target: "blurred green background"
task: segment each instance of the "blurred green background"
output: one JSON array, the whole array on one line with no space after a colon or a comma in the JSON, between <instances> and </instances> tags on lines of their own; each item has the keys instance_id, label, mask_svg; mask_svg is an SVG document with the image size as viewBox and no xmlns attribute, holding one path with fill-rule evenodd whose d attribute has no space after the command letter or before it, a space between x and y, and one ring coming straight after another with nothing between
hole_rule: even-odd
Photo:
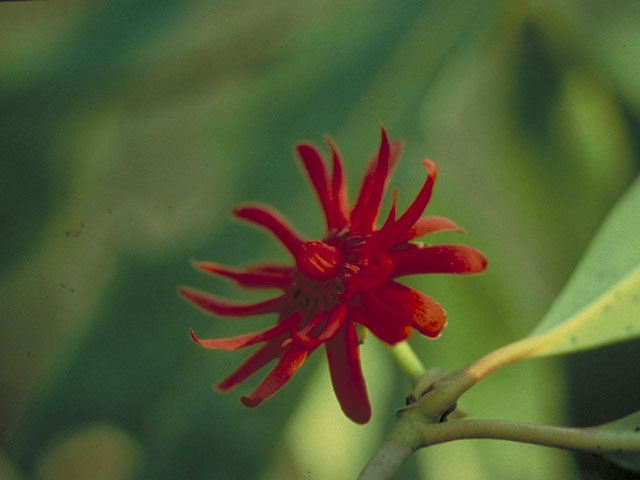
<instances>
[{"instance_id":1,"label":"blurred green background","mask_svg":"<svg viewBox=\"0 0 640 480\"><path fill-rule=\"evenodd\" d=\"M581 0L500 1L494 0L421 1L337 0L52 2L0 2L0 479L209 479L354 478L389 428L410 387L379 342L370 336L361 354L375 414L367 426L352 425L337 409L323 355L318 353L278 395L256 410L245 409L238 400L255 386L254 378L226 396L209 388L247 354L204 351L188 340L189 327L203 336L233 335L270 324L270 318L229 321L203 316L177 298L175 287L183 283L239 299L256 298L190 269L191 258L237 265L287 256L267 235L231 221L229 207L250 200L274 204L311 238L323 235L321 213L293 158L291 145L302 138L321 143L323 133L330 133L343 152L352 198L367 158L377 148L380 122L407 146L392 180L404 208L420 187L425 175L418 162L428 155L441 169L429 213L454 218L469 234L435 234L429 241L467 243L485 251L491 266L478 277L427 276L406 281L436 298L449 312L449 326L437 342L415 337L410 341L427 365L453 370L531 330L566 281L602 219L640 170L640 2ZM557 424L587 425L610 420L639 409L640 391L632 363L639 360L640 343L632 342L565 358L528 361L497 372L462 397L460 408L477 418L505 418ZM544 448L493 441L463 441L419 451L402 469L399 478L467 479L632 478L593 459Z\"/></svg>"}]
</instances>

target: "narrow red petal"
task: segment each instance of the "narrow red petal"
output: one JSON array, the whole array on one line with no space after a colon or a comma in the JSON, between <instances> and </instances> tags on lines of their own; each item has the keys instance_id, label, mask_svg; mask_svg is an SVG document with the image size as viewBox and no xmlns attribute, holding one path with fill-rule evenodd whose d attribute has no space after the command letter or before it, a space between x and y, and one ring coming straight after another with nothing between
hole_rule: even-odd
<instances>
[{"instance_id":1,"label":"narrow red petal","mask_svg":"<svg viewBox=\"0 0 640 480\"><path fill-rule=\"evenodd\" d=\"M306 349L311 350L315 348L322 343L318 338L312 336L312 332L320 326L324 322L328 315L326 311L315 315L311 318L305 327L299 330L294 326L292 326L291 337L302 347Z\"/></svg>"},{"instance_id":2,"label":"narrow red petal","mask_svg":"<svg viewBox=\"0 0 640 480\"><path fill-rule=\"evenodd\" d=\"M368 202L375 178L375 172L378 165L378 156L376 153L371 160L366 170L356 205L350 215L352 227L355 230L352 225L360 225L361 221L362 211L365 207L364 204ZM383 187L383 191L397 161L402 151L402 142L399 140L390 141L389 148L388 174L385 179ZM362 229L365 233L369 233L373 228L373 223L375 220L375 215L369 227ZM356 206L360 203L360 207Z\"/></svg>"},{"instance_id":3,"label":"narrow red petal","mask_svg":"<svg viewBox=\"0 0 640 480\"><path fill-rule=\"evenodd\" d=\"M389 174L393 169L402 151L403 145L401 140L391 140L389 143ZM371 158L365 171L364 180L366 181L368 178L373 176L377 167L378 161L378 151Z\"/></svg>"},{"instance_id":4,"label":"narrow red petal","mask_svg":"<svg viewBox=\"0 0 640 480\"><path fill-rule=\"evenodd\" d=\"M434 163L429 160L425 160L423 164L428 171L428 176L421 190L402 216L396 221L392 229L387 235L384 245L380 248L387 249L402 242L407 233L418 220L430 200L433 189L434 182L437 175L437 169Z\"/></svg>"},{"instance_id":5,"label":"narrow red petal","mask_svg":"<svg viewBox=\"0 0 640 480\"><path fill-rule=\"evenodd\" d=\"M379 298L375 292L367 292L360 295L364 309L360 310L353 308L349 311L353 310L354 320L361 324L371 331L374 335L384 342L392 345L409 337L411 331L412 319L394 309Z\"/></svg>"},{"instance_id":6,"label":"narrow red petal","mask_svg":"<svg viewBox=\"0 0 640 480\"><path fill-rule=\"evenodd\" d=\"M375 168L371 169L372 163L368 168L355 206L351 214L351 221L352 229L359 232L367 233L372 231L374 223L378 213L389 172L390 147L387 135L385 130L381 127L381 140L378 154L375 160Z\"/></svg>"},{"instance_id":7,"label":"narrow red petal","mask_svg":"<svg viewBox=\"0 0 640 480\"><path fill-rule=\"evenodd\" d=\"M425 336L433 338L437 337L445 327L447 318L444 309L432 298L409 287L394 282L390 282L376 291L378 296L384 303L389 305L392 309L402 313L406 317L411 319L412 326Z\"/></svg>"},{"instance_id":8,"label":"narrow red petal","mask_svg":"<svg viewBox=\"0 0 640 480\"><path fill-rule=\"evenodd\" d=\"M420 305L419 310L414 317L414 328L427 337L434 338L438 337L447 324L447 318L446 313L442 306L430 296L418 292L420 295L422 305Z\"/></svg>"},{"instance_id":9,"label":"narrow red petal","mask_svg":"<svg viewBox=\"0 0 640 480\"><path fill-rule=\"evenodd\" d=\"M300 245L303 241L301 236L292 228L281 214L272 208L263 206L247 206L234 209L233 212L237 217L257 224L271 231L292 254L295 257Z\"/></svg>"},{"instance_id":10,"label":"narrow red petal","mask_svg":"<svg viewBox=\"0 0 640 480\"><path fill-rule=\"evenodd\" d=\"M327 174L323 160L317 149L312 145L303 143L296 146L296 150L303 164L320 202L326 218L328 228L332 229L334 210L330 196L329 187L329 183Z\"/></svg>"},{"instance_id":11,"label":"narrow red petal","mask_svg":"<svg viewBox=\"0 0 640 480\"><path fill-rule=\"evenodd\" d=\"M359 356L358 342L354 323L349 321L344 324L330 341L325 344L332 385L341 408L347 417L359 424L365 424L371 419L371 408L368 397L365 381L362 373Z\"/></svg>"},{"instance_id":12,"label":"narrow red petal","mask_svg":"<svg viewBox=\"0 0 640 480\"><path fill-rule=\"evenodd\" d=\"M394 265L392 276L396 277L414 274L433 273L447 273L470 274L482 272L486 268L487 260L481 252L472 247L461 245L437 245L426 247L415 247L391 251L390 255Z\"/></svg>"},{"instance_id":13,"label":"narrow red petal","mask_svg":"<svg viewBox=\"0 0 640 480\"><path fill-rule=\"evenodd\" d=\"M329 311L314 315L307 325L298 331L292 324L291 337L301 346L309 350L315 349L321 344L331 339L341 327L345 319L347 307L346 304L340 304ZM324 323L319 332L313 333Z\"/></svg>"},{"instance_id":14,"label":"narrow red petal","mask_svg":"<svg viewBox=\"0 0 640 480\"><path fill-rule=\"evenodd\" d=\"M389 171L391 172L395 166L400 155L402 153L403 145L401 140L391 140L390 143Z\"/></svg>"},{"instance_id":15,"label":"narrow red petal","mask_svg":"<svg viewBox=\"0 0 640 480\"><path fill-rule=\"evenodd\" d=\"M343 303L333 308L329 313L325 327L323 328L318 337L321 342L329 341L338 331L342 325L345 319L347 310L347 306Z\"/></svg>"},{"instance_id":16,"label":"narrow red petal","mask_svg":"<svg viewBox=\"0 0 640 480\"><path fill-rule=\"evenodd\" d=\"M199 270L221 276L232 280L242 287L251 288L285 288L289 286L294 269L290 267L271 265L261 266L240 270L232 269L210 262L194 262L194 266Z\"/></svg>"},{"instance_id":17,"label":"narrow red petal","mask_svg":"<svg viewBox=\"0 0 640 480\"><path fill-rule=\"evenodd\" d=\"M241 317L257 315L268 313L279 312L287 305L288 300L286 296L281 296L271 299L251 304L247 304L231 303L212 295L193 289L186 287L180 287L178 290L183 297L194 304L205 312L223 316L232 316Z\"/></svg>"},{"instance_id":18,"label":"narrow red petal","mask_svg":"<svg viewBox=\"0 0 640 480\"><path fill-rule=\"evenodd\" d=\"M389 236L393 234L396 221L395 217L396 213L397 192L394 188L392 192L392 202L390 210L384 223L380 230L376 232L372 239L367 243L364 255L369 256L374 256L385 251L386 247L389 242Z\"/></svg>"},{"instance_id":19,"label":"narrow red petal","mask_svg":"<svg viewBox=\"0 0 640 480\"><path fill-rule=\"evenodd\" d=\"M332 176L330 193L333 210L331 228L341 229L347 225L350 213L349 208L347 189L344 179L344 175L339 153L331 139L327 137L325 140L330 149L332 156Z\"/></svg>"},{"instance_id":20,"label":"narrow red petal","mask_svg":"<svg viewBox=\"0 0 640 480\"><path fill-rule=\"evenodd\" d=\"M445 217L431 216L427 216L419 219L409 230L403 238L401 243L432 233L442 231L455 230L464 233L464 230L451 220Z\"/></svg>"},{"instance_id":21,"label":"narrow red petal","mask_svg":"<svg viewBox=\"0 0 640 480\"><path fill-rule=\"evenodd\" d=\"M280 322L273 327L256 333L251 333L229 338L203 339L199 339L191 329L190 333L191 337L193 341L205 348L212 349L216 349L230 351L250 346L273 338L287 331L296 320L292 316Z\"/></svg>"},{"instance_id":22,"label":"narrow red petal","mask_svg":"<svg viewBox=\"0 0 640 480\"><path fill-rule=\"evenodd\" d=\"M266 399L275 394L278 390L284 386L303 364L308 354L308 350L292 345L282 356L278 363L270 373L263 379L255 390L247 397L242 397L241 400L244 405L251 408L256 407Z\"/></svg>"},{"instance_id":23,"label":"narrow red petal","mask_svg":"<svg viewBox=\"0 0 640 480\"><path fill-rule=\"evenodd\" d=\"M396 222L396 217L395 219L396 214L397 202L397 190L393 189L392 192L392 202L390 210L386 219L380 231L380 235L385 235L386 231L391 229Z\"/></svg>"},{"instance_id":24,"label":"narrow red petal","mask_svg":"<svg viewBox=\"0 0 640 480\"><path fill-rule=\"evenodd\" d=\"M262 347L252 354L235 370L216 385L215 388L222 392L227 392L262 368L272 360L280 355L280 341L267 342L263 347Z\"/></svg>"}]
</instances>

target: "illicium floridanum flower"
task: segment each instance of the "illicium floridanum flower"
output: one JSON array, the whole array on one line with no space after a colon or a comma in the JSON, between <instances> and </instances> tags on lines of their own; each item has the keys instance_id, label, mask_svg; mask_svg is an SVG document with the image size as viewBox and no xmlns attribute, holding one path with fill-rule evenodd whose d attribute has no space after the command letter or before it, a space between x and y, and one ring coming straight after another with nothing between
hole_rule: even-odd
<instances>
[{"instance_id":1,"label":"illicium floridanum flower","mask_svg":"<svg viewBox=\"0 0 640 480\"><path fill-rule=\"evenodd\" d=\"M446 312L432 297L396 282L396 278L414 274L441 273L469 274L484 271L487 260L477 249L461 245L422 246L411 241L417 237L442 230L462 230L455 223L443 217L421 216L429 201L437 174L436 164L428 160L421 162L427 173L426 182L405 212L396 219L396 196L394 191L390 212L380 228L376 228L376 220L387 181L401 150L400 141L390 141L382 128L380 147L366 170L360 191L354 206L349 205L340 156L331 140L326 140L333 159L330 174L321 155L315 147L307 143L297 144L296 149L326 216L327 233L323 240L307 240L293 230L279 213L268 207L252 205L234 209L235 216L268 229L289 251L296 264L289 266L267 264L241 270L232 269L208 262L197 262L196 267L203 271L227 278L246 288L276 288L282 293L274 298L252 304L237 304L183 286L178 290L185 298L206 312L220 316L242 317L272 313L277 315L275 326L257 333L250 333L232 338L200 339L192 332L193 341L209 349L234 350L258 344L263 344L233 372L215 386L226 392L275 359L277 364L248 397L241 397L247 407L255 407L278 391L295 373L314 350L321 346L325 348L334 390L344 413L354 422L365 423L370 419L371 411L359 358L359 340L355 324L363 326L384 342L394 344L407 338L413 329L430 338L438 337L446 323Z\"/></svg>"}]
</instances>

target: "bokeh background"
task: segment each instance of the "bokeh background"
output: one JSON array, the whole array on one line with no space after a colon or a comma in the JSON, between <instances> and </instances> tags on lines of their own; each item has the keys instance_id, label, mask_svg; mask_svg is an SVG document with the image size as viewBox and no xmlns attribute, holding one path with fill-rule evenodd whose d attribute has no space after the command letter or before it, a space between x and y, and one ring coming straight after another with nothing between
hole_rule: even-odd
<instances>
[{"instance_id":1,"label":"bokeh background","mask_svg":"<svg viewBox=\"0 0 640 480\"><path fill-rule=\"evenodd\" d=\"M247 354L205 351L188 340L189 327L202 336L233 335L267 325L270 318L231 321L203 316L177 298L176 285L186 284L239 299L257 298L190 269L191 258L237 265L287 256L266 234L233 222L228 212L233 205L251 200L274 204L311 238L323 235L320 211L292 155L292 143L331 134L343 153L352 196L368 158L378 145L380 122L407 146L392 180L404 208L423 183L420 161L428 155L441 169L429 213L452 218L469 232L436 234L428 241L469 243L485 251L491 265L478 277L427 276L406 281L437 298L449 313L449 325L437 342L415 337L410 341L426 364L452 371L531 330L561 289L606 214L640 170L640 3L636 1L361 0L119 1L0 2L0 479L211 479L354 478L381 441L410 387L377 340L370 336L361 352L375 414L367 426L354 425L341 415L333 396L323 355L317 353L278 395L256 410L245 409L238 400L255 386L254 378L227 396L214 393L210 387ZM527 361L494 373L462 398L459 406L472 416L575 425L596 424L638 410L637 362L640 343L632 342L564 358ZM633 478L594 459L545 448L492 441L464 441L421 450L403 468L398 478L525 479Z\"/></svg>"}]
</instances>

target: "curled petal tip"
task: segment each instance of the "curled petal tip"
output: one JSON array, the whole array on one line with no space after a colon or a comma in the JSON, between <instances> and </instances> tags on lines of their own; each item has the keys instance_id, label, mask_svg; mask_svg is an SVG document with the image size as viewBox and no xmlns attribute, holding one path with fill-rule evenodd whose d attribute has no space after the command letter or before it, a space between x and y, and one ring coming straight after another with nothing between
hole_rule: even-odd
<instances>
[{"instance_id":1,"label":"curled petal tip","mask_svg":"<svg viewBox=\"0 0 640 480\"><path fill-rule=\"evenodd\" d=\"M431 339L435 339L439 337L442 333L447 324L446 312L443 318L438 319L434 319L430 321L420 329L419 329L422 334Z\"/></svg>"},{"instance_id":2,"label":"curled petal tip","mask_svg":"<svg viewBox=\"0 0 640 480\"><path fill-rule=\"evenodd\" d=\"M237 206L231 208L231 213L236 217L242 219L244 219L244 214L247 210L247 206Z\"/></svg>"},{"instance_id":3,"label":"curled petal tip","mask_svg":"<svg viewBox=\"0 0 640 480\"><path fill-rule=\"evenodd\" d=\"M486 258L481 252L479 256L477 270L474 271L480 272L484 271L487 268L488 262Z\"/></svg>"},{"instance_id":4,"label":"curled petal tip","mask_svg":"<svg viewBox=\"0 0 640 480\"><path fill-rule=\"evenodd\" d=\"M264 215L273 214L272 208L266 205L257 203L246 203L231 208L232 214L238 218L245 220L251 221L255 221L254 218L257 217L259 218Z\"/></svg>"},{"instance_id":5,"label":"curled petal tip","mask_svg":"<svg viewBox=\"0 0 640 480\"><path fill-rule=\"evenodd\" d=\"M232 388L223 386L222 387L220 383L216 384L213 384L212 387L213 390L220 393L226 393Z\"/></svg>"},{"instance_id":6,"label":"curled petal tip","mask_svg":"<svg viewBox=\"0 0 640 480\"><path fill-rule=\"evenodd\" d=\"M467 233L464 229L449 219L444 217L430 216L419 218L416 222L409 230L404 237L404 241L408 241L431 233L442 231L452 230L461 233Z\"/></svg>"},{"instance_id":7,"label":"curled petal tip","mask_svg":"<svg viewBox=\"0 0 640 480\"><path fill-rule=\"evenodd\" d=\"M217 264L210 262L204 261L200 261L193 259L189 261L193 268L199 271L207 273L219 273L220 268Z\"/></svg>"},{"instance_id":8,"label":"curled petal tip","mask_svg":"<svg viewBox=\"0 0 640 480\"><path fill-rule=\"evenodd\" d=\"M385 148L389 148L389 144L388 135L384 127L384 126L381 125L381 145L380 149L382 149L384 145Z\"/></svg>"},{"instance_id":9,"label":"curled petal tip","mask_svg":"<svg viewBox=\"0 0 640 480\"><path fill-rule=\"evenodd\" d=\"M378 152L378 162L384 165L384 171L383 186L387 176L389 174L390 152L391 147L386 130L381 125L381 137L380 144Z\"/></svg>"},{"instance_id":10,"label":"curled petal tip","mask_svg":"<svg viewBox=\"0 0 640 480\"><path fill-rule=\"evenodd\" d=\"M231 212L235 215L237 215L239 211L244 209L249 205L236 205L238 206L231 207Z\"/></svg>"},{"instance_id":11,"label":"curled petal tip","mask_svg":"<svg viewBox=\"0 0 640 480\"><path fill-rule=\"evenodd\" d=\"M434 181L436 179L438 171L436 164L432 161L428 159L424 159L426 160L423 160L422 165L427 169L429 176L433 177Z\"/></svg>"},{"instance_id":12,"label":"curled petal tip","mask_svg":"<svg viewBox=\"0 0 640 480\"><path fill-rule=\"evenodd\" d=\"M333 150L337 150L336 146L332 139L330 135L326 134L324 134L323 137L323 139L326 145L333 151Z\"/></svg>"},{"instance_id":13,"label":"curled petal tip","mask_svg":"<svg viewBox=\"0 0 640 480\"><path fill-rule=\"evenodd\" d=\"M467 252L464 256L464 260L466 261L466 271L460 272L458 273L464 273L471 274L480 273L484 271L487 267L488 262L487 259L482 252L472 247L466 247Z\"/></svg>"},{"instance_id":14,"label":"curled petal tip","mask_svg":"<svg viewBox=\"0 0 640 480\"><path fill-rule=\"evenodd\" d=\"M194 343L200 344L200 342L195 333L191 328L189 331L189 333L191 338Z\"/></svg>"},{"instance_id":15,"label":"curled petal tip","mask_svg":"<svg viewBox=\"0 0 640 480\"><path fill-rule=\"evenodd\" d=\"M246 216L251 214L257 209L263 207L256 204L242 204L244 205L239 205L231 208L231 213L238 218L245 220L251 220L246 218Z\"/></svg>"},{"instance_id":16,"label":"curled petal tip","mask_svg":"<svg viewBox=\"0 0 640 480\"><path fill-rule=\"evenodd\" d=\"M358 424L363 425L368 423L371 418L371 410L369 407L368 409L364 409L360 412L352 412L347 415L349 419Z\"/></svg>"},{"instance_id":17,"label":"curled petal tip","mask_svg":"<svg viewBox=\"0 0 640 480\"><path fill-rule=\"evenodd\" d=\"M306 156L310 154L318 154L317 150L312 144L304 142L301 142L294 145L294 149L298 154L299 155L304 158Z\"/></svg>"},{"instance_id":18,"label":"curled petal tip","mask_svg":"<svg viewBox=\"0 0 640 480\"><path fill-rule=\"evenodd\" d=\"M242 404L249 408L254 408L258 406L262 403L262 400L243 396L241 399Z\"/></svg>"}]
</instances>

